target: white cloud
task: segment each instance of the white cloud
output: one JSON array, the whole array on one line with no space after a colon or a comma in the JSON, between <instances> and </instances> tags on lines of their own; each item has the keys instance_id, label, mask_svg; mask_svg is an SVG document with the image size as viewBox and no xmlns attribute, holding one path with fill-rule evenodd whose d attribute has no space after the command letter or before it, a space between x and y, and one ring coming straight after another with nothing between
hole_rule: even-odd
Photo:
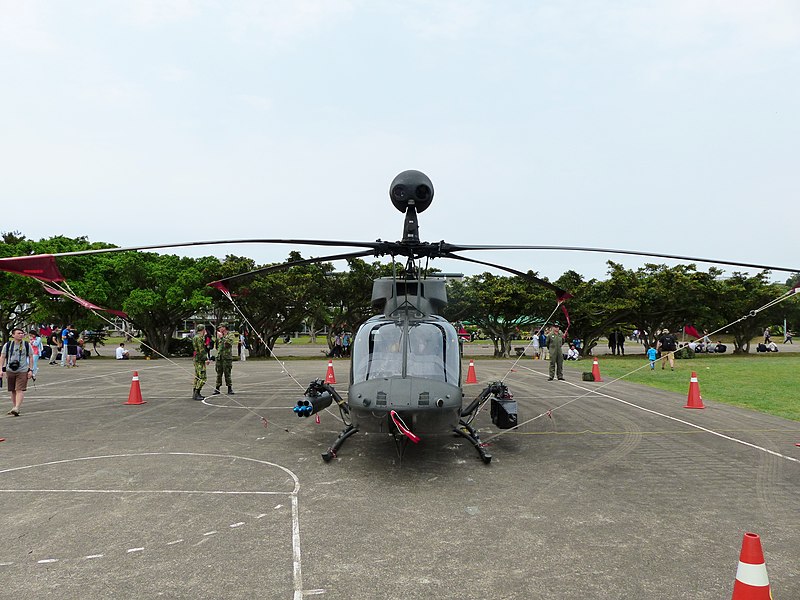
<instances>
[{"instance_id":1,"label":"white cloud","mask_svg":"<svg viewBox=\"0 0 800 600\"><path fill-rule=\"evenodd\" d=\"M18 50L33 52L48 52L56 49L58 45L52 34L48 31L46 15L46 11L40 3L33 0L22 2L15 0L0 0L0 47L5 46Z\"/></svg>"},{"instance_id":2,"label":"white cloud","mask_svg":"<svg viewBox=\"0 0 800 600\"><path fill-rule=\"evenodd\" d=\"M239 100L252 107L261 110L266 111L272 108L272 103L269 98L262 96L246 94L242 94L238 96Z\"/></svg>"},{"instance_id":3,"label":"white cloud","mask_svg":"<svg viewBox=\"0 0 800 600\"><path fill-rule=\"evenodd\" d=\"M118 4L119 9L126 18L141 26L152 27L188 20L196 15L208 5L202 2L189 0L124 0Z\"/></svg>"},{"instance_id":4,"label":"white cloud","mask_svg":"<svg viewBox=\"0 0 800 600\"><path fill-rule=\"evenodd\" d=\"M332 28L337 20L344 18L354 10L354 2L350 0L296 0L292 2L286 2L279 0L243 0L227 6L225 21L233 37L241 42L262 45L266 43L283 43L292 39L312 34L323 27Z\"/></svg>"}]
</instances>

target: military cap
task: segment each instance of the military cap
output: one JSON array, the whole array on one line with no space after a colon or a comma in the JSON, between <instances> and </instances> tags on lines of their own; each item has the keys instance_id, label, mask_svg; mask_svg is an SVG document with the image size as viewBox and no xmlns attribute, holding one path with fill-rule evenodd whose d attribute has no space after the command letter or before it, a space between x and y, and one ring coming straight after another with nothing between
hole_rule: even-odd
<instances>
[{"instance_id":1,"label":"military cap","mask_svg":"<svg viewBox=\"0 0 800 600\"><path fill-rule=\"evenodd\" d=\"M219 328L223 328L228 329L228 324L226 323L221 323L217 325L218 330Z\"/></svg>"},{"instance_id":2,"label":"military cap","mask_svg":"<svg viewBox=\"0 0 800 600\"><path fill-rule=\"evenodd\" d=\"M196 332L204 331L205 329L205 325L201 324L196 326Z\"/></svg>"}]
</instances>

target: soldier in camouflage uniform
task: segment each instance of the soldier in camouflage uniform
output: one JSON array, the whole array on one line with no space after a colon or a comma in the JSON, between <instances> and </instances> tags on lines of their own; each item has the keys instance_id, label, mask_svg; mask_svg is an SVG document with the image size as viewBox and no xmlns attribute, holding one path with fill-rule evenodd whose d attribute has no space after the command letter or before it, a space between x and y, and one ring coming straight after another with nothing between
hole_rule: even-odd
<instances>
[{"instance_id":1,"label":"soldier in camouflage uniform","mask_svg":"<svg viewBox=\"0 0 800 600\"><path fill-rule=\"evenodd\" d=\"M195 376L193 386L193 400L201 401L205 399L200 393L207 380L207 372L206 368L209 362L204 342L205 332L205 325L197 325L195 335L192 339L193 353L193 360Z\"/></svg>"},{"instance_id":2,"label":"soldier in camouflage uniform","mask_svg":"<svg viewBox=\"0 0 800 600\"><path fill-rule=\"evenodd\" d=\"M561 333L558 324L553 324L550 332L547 336L547 347L550 353L549 380L553 380L555 374L559 380L564 380L563 373L563 354L562 347L565 341L565 335Z\"/></svg>"},{"instance_id":3,"label":"soldier in camouflage uniform","mask_svg":"<svg viewBox=\"0 0 800 600\"><path fill-rule=\"evenodd\" d=\"M216 364L216 384L214 394L220 394L219 389L222 383L223 375L228 389L228 395L234 395L231 377L233 349L237 347L239 337L237 333L228 331L227 325L221 323L217 329L217 339L215 344L216 352L215 362Z\"/></svg>"}]
</instances>

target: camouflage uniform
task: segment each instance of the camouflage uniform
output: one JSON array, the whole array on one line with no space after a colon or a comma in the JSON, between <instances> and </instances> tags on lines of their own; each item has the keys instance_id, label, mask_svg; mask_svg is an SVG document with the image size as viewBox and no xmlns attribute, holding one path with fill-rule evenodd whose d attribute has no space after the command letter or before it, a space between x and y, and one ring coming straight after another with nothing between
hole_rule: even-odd
<instances>
[{"instance_id":1,"label":"camouflage uniform","mask_svg":"<svg viewBox=\"0 0 800 600\"><path fill-rule=\"evenodd\" d=\"M550 356L549 373L549 379L552 380L556 374L559 380L563 380L563 353L562 349L565 339L565 333L552 331L547 336L547 341L546 345L549 351Z\"/></svg>"},{"instance_id":2,"label":"camouflage uniform","mask_svg":"<svg viewBox=\"0 0 800 600\"><path fill-rule=\"evenodd\" d=\"M215 360L216 364L216 384L215 388L219 390L224 376L225 382L231 394L232 390L232 381L231 377L233 349L238 346L239 337L238 333L229 331L223 336L217 338L215 342L216 354Z\"/></svg>"},{"instance_id":3,"label":"camouflage uniform","mask_svg":"<svg viewBox=\"0 0 800 600\"><path fill-rule=\"evenodd\" d=\"M192 338L193 356L193 360L195 376L193 389L199 394L207 379L207 374L206 365L207 355L204 341L204 337L200 331Z\"/></svg>"}]
</instances>

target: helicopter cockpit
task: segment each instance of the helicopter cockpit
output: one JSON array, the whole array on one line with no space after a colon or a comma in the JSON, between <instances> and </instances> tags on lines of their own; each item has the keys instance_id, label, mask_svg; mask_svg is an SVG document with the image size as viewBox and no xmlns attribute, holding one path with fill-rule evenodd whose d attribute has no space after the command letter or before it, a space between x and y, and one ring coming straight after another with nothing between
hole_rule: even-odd
<instances>
[{"instance_id":1,"label":"helicopter cockpit","mask_svg":"<svg viewBox=\"0 0 800 600\"><path fill-rule=\"evenodd\" d=\"M423 322L403 319L375 318L367 322L359 331L353 344L352 352L353 384L380 378L399 377L417 377L459 385L460 373L460 356L457 335L453 326L442 317L429 316Z\"/></svg>"}]
</instances>

